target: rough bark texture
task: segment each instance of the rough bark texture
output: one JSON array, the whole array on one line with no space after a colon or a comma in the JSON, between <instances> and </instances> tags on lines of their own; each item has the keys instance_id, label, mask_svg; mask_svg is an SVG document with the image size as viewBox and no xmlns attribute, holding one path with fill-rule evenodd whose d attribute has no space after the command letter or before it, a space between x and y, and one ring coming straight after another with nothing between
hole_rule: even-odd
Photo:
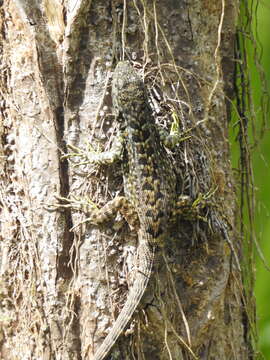
<instances>
[{"instance_id":1,"label":"rough bark texture","mask_svg":"<svg viewBox=\"0 0 270 360\"><path fill-rule=\"evenodd\" d=\"M44 205L55 203L54 194L87 196L99 205L104 204L122 190L121 168L118 164L102 168L86 165L77 169L69 161L59 159L66 151L66 142L85 149L89 141L95 149L109 148L115 133L110 93L111 72L119 59L133 59L140 70L145 65L145 79L157 104L157 120L169 128L174 116L180 120L180 130L184 132L193 129L172 155L179 175L179 191L196 198L202 193L211 192L212 205L206 215L207 221L181 221L170 232L164 258L155 267L155 272L140 309L126 335L120 338L113 350L114 359L252 359L249 347L241 281L238 266L240 244L235 229L235 197L229 155L228 141L229 107L225 97L231 95L233 72L232 62L237 4L236 0L222 1L195 0L191 2L170 0L150 1L90 1L8 0L1 3L0 34L1 64L0 88L1 104L1 199L1 304L0 325L1 355L3 359L89 359L108 331L109 327L125 300L136 246L136 236L126 226L114 225L99 231L87 224L69 229L84 219L82 215L69 209L62 212L49 212Z\"/></svg>"}]
</instances>

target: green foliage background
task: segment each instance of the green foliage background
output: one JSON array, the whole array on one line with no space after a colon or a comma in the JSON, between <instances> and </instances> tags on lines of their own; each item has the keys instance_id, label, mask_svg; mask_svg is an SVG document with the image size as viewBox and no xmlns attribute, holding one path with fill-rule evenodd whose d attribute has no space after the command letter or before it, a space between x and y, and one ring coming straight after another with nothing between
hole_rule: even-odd
<instances>
[{"instance_id":1,"label":"green foliage background","mask_svg":"<svg viewBox=\"0 0 270 360\"><path fill-rule=\"evenodd\" d=\"M252 96L254 101L254 109L256 116L255 124L256 130L251 130L251 123L250 126L250 146L254 145L254 132L259 133L262 126L264 136L259 140L258 145L251 150L253 169L256 201L255 228L258 242L264 256L266 264L270 267L270 180L270 141L269 130L270 124L269 119L270 113L268 107L267 111L265 128L263 124L261 101L264 89L260 80L258 65L256 62L254 52L254 43L247 41L247 58ZM255 250L256 254L256 265L255 276L256 280L255 289L255 294L257 302L257 311L259 347L264 359L270 360L270 271L267 269L260 256L258 250ZM261 62L268 86L268 96L270 96L270 12L270 0L258 0L258 2L250 0L252 11L252 27L254 35L256 39L256 47L255 51L259 55L262 50ZM233 161L233 166L237 169L239 158L239 150L235 138L237 133L236 128L232 135ZM247 22L250 19L243 19ZM249 35L247 34L247 40Z\"/></svg>"},{"instance_id":2,"label":"green foliage background","mask_svg":"<svg viewBox=\"0 0 270 360\"><path fill-rule=\"evenodd\" d=\"M263 139L257 148L253 153L253 164L255 184L256 188L257 207L255 222L257 237L259 243L261 247L268 266L270 266L270 198L270 150L269 121L269 110L268 108L266 130ZM259 340L260 348L266 360L270 360L270 273L257 255L257 265L255 293L257 301L257 314L259 329ZM262 63L266 76L268 84L270 84L270 0L259 1L257 17L257 27L258 35L263 50ZM254 94L258 116L258 121L260 121L260 105L259 101L261 94L261 86L258 80L256 67L251 69L252 87Z\"/></svg>"},{"instance_id":3,"label":"green foliage background","mask_svg":"<svg viewBox=\"0 0 270 360\"><path fill-rule=\"evenodd\" d=\"M257 203L256 210L255 222L257 237L268 265L270 266L270 219L269 215L270 209L270 138L267 127L263 139L257 148L253 151L253 164ZM266 268L258 255L257 258L257 264L255 294L257 299L257 314L259 329L259 340L260 348L266 359L270 359L270 273ZM257 15L257 26L258 36L262 46L263 51L262 58L262 63L266 76L269 85L270 79L270 1L260 2ZM258 115L258 121L260 121L260 108L261 86L258 77L255 65L251 70L252 89L254 93L256 107L256 111ZM269 122L265 125L269 128ZM266 117L269 117L269 112Z\"/></svg>"}]
</instances>

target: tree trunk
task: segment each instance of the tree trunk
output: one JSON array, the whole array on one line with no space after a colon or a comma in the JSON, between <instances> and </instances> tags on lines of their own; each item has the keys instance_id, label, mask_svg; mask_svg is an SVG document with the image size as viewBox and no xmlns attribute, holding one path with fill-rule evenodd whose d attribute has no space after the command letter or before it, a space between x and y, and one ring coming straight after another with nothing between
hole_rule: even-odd
<instances>
[{"instance_id":1,"label":"tree trunk","mask_svg":"<svg viewBox=\"0 0 270 360\"><path fill-rule=\"evenodd\" d=\"M242 245L236 231L236 206L228 143L228 129L230 114L229 99L232 95L233 61L237 1L208 1L196 0L192 2L168 0L137 1L115 0L108 1L6 0L1 6L1 158L1 310L1 358L6 359L90 359L106 335L124 303L131 279L137 238L119 216L113 224L100 230L87 223L82 213L68 208L62 211L48 211L56 201L53 195L87 197L98 206L102 206L122 191L122 174L119 162L110 166L74 165L72 157L61 159L70 144L84 150L90 145L97 151L109 149L117 131L111 101L111 76L118 61L127 58L144 77L156 121L170 131L172 124L177 123L184 137L171 154L178 177L178 192L200 200L209 193L203 219L181 220L168 232L163 257L154 267L154 272L142 302L131 323L112 350L113 359L252 359L239 259Z\"/></svg>"}]
</instances>

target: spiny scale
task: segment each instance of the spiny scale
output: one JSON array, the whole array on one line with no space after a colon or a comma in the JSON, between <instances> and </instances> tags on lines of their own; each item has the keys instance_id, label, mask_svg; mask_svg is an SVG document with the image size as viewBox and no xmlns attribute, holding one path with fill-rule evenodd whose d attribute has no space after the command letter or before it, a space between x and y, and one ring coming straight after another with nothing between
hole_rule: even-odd
<instances>
[{"instance_id":1,"label":"spiny scale","mask_svg":"<svg viewBox=\"0 0 270 360\"><path fill-rule=\"evenodd\" d=\"M110 332L94 355L93 360L100 360L104 359L131 318L143 295L151 274L155 248L162 245L163 238L165 234L171 211L175 202L175 175L165 149L162 143L147 101L144 83L132 66L127 62L120 62L116 67L113 78L112 91L113 104L118 114L118 119L121 123L120 128L124 130L126 136L123 142L124 148L123 171L125 196L129 205L139 218L138 245L138 252L139 264L134 283L128 295L126 302Z\"/></svg>"}]
</instances>

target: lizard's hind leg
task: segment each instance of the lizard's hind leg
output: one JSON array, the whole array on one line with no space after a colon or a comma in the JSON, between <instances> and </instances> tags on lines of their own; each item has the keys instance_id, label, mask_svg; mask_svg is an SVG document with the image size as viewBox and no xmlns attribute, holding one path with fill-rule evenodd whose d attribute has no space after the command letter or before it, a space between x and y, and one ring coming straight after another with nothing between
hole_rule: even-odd
<instances>
[{"instance_id":1,"label":"lizard's hind leg","mask_svg":"<svg viewBox=\"0 0 270 360\"><path fill-rule=\"evenodd\" d=\"M204 197L205 196L200 195L196 200L192 200L189 196L183 195L181 195L177 200L175 204L175 206L172 212L171 221L174 222L179 216L183 219L190 220L200 220L207 221L205 217L201 214L202 210L206 207L206 203Z\"/></svg>"},{"instance_id":2,"label":"lizard's hind leg","mask_svg":"<svg viewBox=\"0 0 270 360\"><path fill-rule=\"evenodd\" d=\"M96 204L89 200L85 200L73 198L66 198L57 196L58 203L51 205L51 209L55 210L63 208L63 209L68 208L72 209L76 211L80 211L85 214L86 214L87 218L83 222L84 224L88 222L98 226L102 226L103 224L112 220L112 219L116 217L118 210L125 219L129 225L131 229L139 229L139 219L137 213L132 205L125 196L117 196L102 207L98 208Z\"/></svg>"}]
</instances>

